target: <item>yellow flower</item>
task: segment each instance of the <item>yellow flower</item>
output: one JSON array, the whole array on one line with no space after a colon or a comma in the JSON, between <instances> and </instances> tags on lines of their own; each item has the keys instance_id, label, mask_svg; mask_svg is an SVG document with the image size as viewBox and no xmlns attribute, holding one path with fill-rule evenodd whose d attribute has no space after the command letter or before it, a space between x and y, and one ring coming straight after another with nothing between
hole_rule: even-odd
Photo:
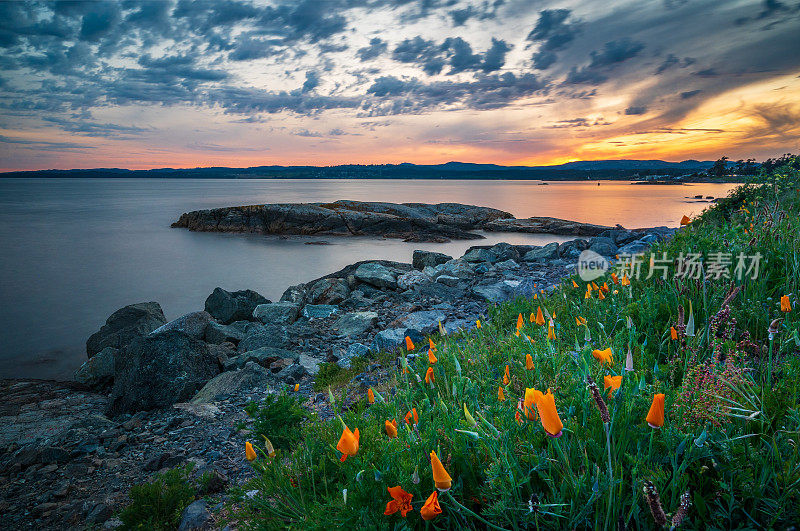
<instances>
[{"instance_id":1,"label":"yellow flower","mask_svg":"<svg viewBox=\"0 0 800 531\"><path fill-rule=\"evenodd\" d=\"M299 383L296 383L294 387L294 391L298 393L300 388Z\"/></svg>"},{"instance_id":2,"label":"yellow flower","mask_svg":"<svg viewBox=\"0 0 800 531\"><path fill-rule=\"evenodd\" d=\"M630 285L630 281L626 273L621 280L620 283L623 286L628 286Z\"/></svg>"},{"instance_id":3,"label":"yellow flower","mask_svg":"<svg viewBox=\"0 0 800 531\"><path fill-rule=\"evenodd\" d=\"M245 444L245 449L246 459L251 462L255 460L257 457L256 453L252 445L248 440Z\"/></svg>"},{"instance_id":4,"label":"yellow flower","mask_svg":"<svg viewBox=\"0 0 800 531\"><path fill-rule=\"evenodd\" d=\"M476 328L480 328L481 326L481 321L479 318L476 322L475 320L475 326Z\"/></svg>"}]
</instances>

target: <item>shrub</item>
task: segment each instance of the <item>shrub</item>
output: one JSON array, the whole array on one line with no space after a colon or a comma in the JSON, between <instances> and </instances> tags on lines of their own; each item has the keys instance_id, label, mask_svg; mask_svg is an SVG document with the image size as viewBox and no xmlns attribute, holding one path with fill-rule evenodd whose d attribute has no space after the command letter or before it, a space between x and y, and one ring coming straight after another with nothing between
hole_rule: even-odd
<instances>
[{"instance_id":1,"label":"shrub","mask_svg":"<svg viewBox=\"0 0 800 531\"><path fill-rule=\"evenodd\" d=\"M275 448L287 450L293 448L301 436L300 426L308 417L307 409L303 408L299 399L291 395L281 394L270 394L260 403L252 402L247 406L246 411L254 420L253 425L253 433L257 435L256 439L260 439L264 436L268 437L273 444Z\"/></svg>"},{"instance_id":2,"label":"shrub","mask_svg":"<svg viewBox=\"0 0 800 531\"><path fill-rule=\"evenodd\" d=\"M118 515L123 524L122 529L163 530L173 530L177 528L182 512L195 499L196 489L190 478L193 465L189 463L186 467L173 469L157 475L153 481L131 487L129 495L131 503Z\"/></svg>"}]
</instances>

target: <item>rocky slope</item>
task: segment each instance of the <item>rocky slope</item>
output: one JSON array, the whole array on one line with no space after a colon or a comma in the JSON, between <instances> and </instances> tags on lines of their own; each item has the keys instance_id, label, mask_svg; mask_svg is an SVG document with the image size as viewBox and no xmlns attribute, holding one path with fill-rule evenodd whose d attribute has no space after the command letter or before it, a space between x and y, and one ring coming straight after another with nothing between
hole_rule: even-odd
<instances>
[{"instance_id":1,"label":"rocky slope","mask_svg":"<svg viewBox=\"0 0 800 531\"><path fill-rule=\"evenodd\" d=\"M412 264L381 261L358 262L316 280L287 288L280 301L272 302L252 290L230 292L219 287L206 299L205 308L167 323L158 302L137 303L116 311L87 342L88 361L75 373L76 383L33 381L2 381L0 388L0 508L11 528L73 528L81 525L115 527L113 512L123 505L130 485L148 480L156 471L193 461L197 473L213 472L221 483L241 483L250 473L242 451L249 419L242 410L247 403L274 392L292 390L296 383L307 406L323 417L331 415L326 394L313 392L313 383L322 361L349 368L355 356L369 360L376 352L397 350L408 336L421 346L423 337L441 327L449 334L472 328L490 304L552 288L564 276L574 271L576 257L587 248L611 259L617 253L643 252L649 244L672 233L666 228L637 231L607 230L596 237L540 246L473 246L460 259L429 251L414 251ZM348 387L355 401L391 371L374 362L354 376Z\"/></svg>"},{"instance_id":2,"label":"rocky slope","mask_svg":"<svg viewBox=\"0 0 800 531\"><path fill-rule=\"evenodd\" d=\"M452 203L433 204L411 203L402 204L352 201L337 201L332 203L274 204L229 207L183 213L172 226L196 231L237 232L290 235L364 235L403 239L407 241L425 241L444 242L453 239L479 239L483 236L470 231L481 230L595 236L610 228L551 218L516 219L509 213L490 208Z\"/></svg>"}]
</instances>

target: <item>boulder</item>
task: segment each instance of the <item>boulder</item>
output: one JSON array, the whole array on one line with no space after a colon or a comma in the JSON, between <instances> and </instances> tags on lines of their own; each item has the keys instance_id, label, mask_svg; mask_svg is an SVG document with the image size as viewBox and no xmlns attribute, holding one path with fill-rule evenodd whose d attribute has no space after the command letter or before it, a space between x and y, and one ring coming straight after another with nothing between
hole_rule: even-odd
<instances>
[{"instance_id":1,"label":"boulder","mask_svg":"<svg viewBox=\"0 0 800 531\"><path fill-rule=\"evenodd\" d=\"M285 290L280 299L281 302L293 302L298 304L302 304L305 300L308 293L306 286L301 284L299 285L291 286Z\"/></svg>"},{"instance_id":2,"label":"boulder","mask_svg":"<svg viewBox=\"0 0 800 531\"><path fill-rule=\"evenodd\" d=\"M242 369L221 373L206 383L194 396L191 400L192 403L209 403L218 401L228 396L233 396L256 389L267 389L272 377L270 372L254 362L248 362Z\"/></svg>"},{"instance_id":3,"label":"boulder","mask_svg":"<svg viewBox=\"0 0 800 531\"><path fill-rule=\"evenodd\" d=\"M617 252L617 246L611 238L599 236L591 239L589 249L603 256L614 256Z\"/></svg>"},{"instance_id":4,"label":"boulder","mask_svg":"<svg viewBox=\"0 0 800 531\"><path fill-rule=\"evenodd\" d=\"M436 310L425 310L410 313L397 320L408 329L412 329L423 335L426 335L437 331L439 322L444 322L448 318L443 312Z\"/></svg>"},{"instance_id":5,"label":"boulder","mask_svg":"<svg viewBox=\"0 0 800 531\"><path fill-rule=\"evenodd\" d=\"M641 240L637 240L618 248L616 255L630 255L641 254L646 253L649 249L651 243Z\"/></svg>"},{"instance_id":6,"label":"boulder","mask_svg":"<svg viewBox=\"0 0 800 531\"><path fill-rule=\"evenodd\" d=\"M509 298L504 285L503 283L493 283L495 284L479 285L472 288L471 292L474 297L493 303L501 302Z\"/></svg>"},{"instance_id":7,"label":"boulder","mask_svg":"<svg viewBox=\"0 0 800 531\"><path fill-rule=\"evenodd\" d=\"M77 382L86 386L92 389L98 390L109 386L113 383L114 371L114 358L118 350L112 347L107 347L82 364L80 368L74 373L74 378Z\"/></svg>"},{"instance_id":8,"label":"boulder","mask_svg":"<svg viewBox=\"0 0 800 531\"><path fill-rule=\"evenodd\" d=\"M298 363L294 363L282 369L276 376L278 379L290 385L297 383L307 374L306 368L302 365Z\"/></svg>"},{"instance_id":9,"label":"boulder","mask_svg":"<svg viewBox=\"0 0 800 531\"><path fill-rule=\"evenodd\" d=\"M205 335L205 331L208 325L212 322L212 318L210 314L204 311L199 311L186 314L154 330L149 334L153 335L172 330L182 331L188 335L197 339L203 339Z\"/></svg>"},{"instance_id":10,"label":"boulder","mask_svg":"<svg viewBox=\"0 0 800 531\"><path fill-rule=\"evenodd\" d=\"M397 289L397 273L394 271L378 263L372 262L362 263L355 271L354 273L355 279L378 288Z\"/></svg>"},{"instance_id":11,"label":"boulder","mask_svg":"<svg viewBox=\"0 0 800 531\"><path fill-rule=\"evenodd\" d=\"M440 275L447 275L462 279L472 278L475 274L475 267L471 264L463 260L455 259L457 260L452 260L444 264L437 266L437 277Z\"/></svg>"},{"instance_id":12,"label":"boulder","mask_svg":"<svg viewBox=\"0 0 800 531\"><path fill-rule=\"evenodd\" d=\"M213 528L213 520L210 513L207 508L206 501L201 499L193 502L183 511L178 529L178 531L203 531Z\"/></svg>"},{"instance_id":13,"label":"boulder","mask_svg":"<svg viewBox=\"0 0 800 531\"><path fill-rule=\"evenodd\" d=\"M314 376L319 372L319 368L320 360L312 356L303 353L299 355L298 364L304 368L307 374Z\"/></svg>"},{"instance_id":14,"label":"boulder","mask_svg":"<svg viewBox=\"0 0 800 531\"><path fill-rule=\"evenodd\" d=\"M224 342L238 343L248 335L264 329L262 325L248 321L237 321L227 325L220 324L215 321L211 321L207 326L205 332L205 338L206 342L214 344L220 344Z\"/></svg>"},{"instance_id":15,"label":"boulder","mask_svg":"<svg viewBox=\"0 0 800 531\"><path fill-rule=\"evenodd\" d=\"M337 361L338 366L344 369L350 369L353 356L354 357L366 357L369 351L369 347L360 343L354 343L349 346L347 350Z\"/></svg>"},{"instance_id":16,"label":"boulder","mask_svg":"<svg viewBox=\"0 0 800 531\"><path fill-rule=\"evenodd\" d=\"M436 282L447 286L451 286L451 287L455 286L459 283L460 279L456 277L444 274L437 277Z\"/></svg>"},{"instance_id":17,"label":"boulder","mask_svg":"<svg viewBox=\"0 0 800 531\"><path fill-rule=\"evenodd\" d=\"M328 318L339 310L338 305L326 304L308 304L303 309L303 317L310 319L321 319Z\"/></svg>"},{"instance_id":18,"label":"boulder","mask_svg":"<svg viewBox=\"0 0 800 531\"><path fill-rule=\"evenodd\" d=\"M300 308L299 304L291 302L278 302L274 303L261 304L255 307L253 313L253 317L263 323L290 324L296 320L299 314Z\"/></svg>"},{"instance_id":19,"label":"boulder","mask_svg":"<svg viewBox=\"0 0 800 531\"><path fill-rule=\"evenodd\" d=\"M307 301L313 304L340 304L349 297L351 291L346 280L341 278L324 278L312 284L308 292Z\"/></svg>"},{"instance_id":20,"label":"boulder","mask_svg":"<svg viewBox=\"0 0 800 531\"><path fill-rule=\"evenodd\" d=\"M558 247L558 257L566 259L574 259L578 257L582 251L588 249L589 245L588 241L581 239L577 239L562 243Z\"/></svg>"},{"instance_id":21,"label":"boulder","mask_svg":"<svg viewBox=\"0 0 800 531\"><path fill-rule=\"evenodd\" d=\"M445 254L436 252L421 250L414 250L412 260L412 264L415 269L422 271L427 266L434 267L437 265L445 263L454 258Z\"/></svg>"},{"instance_id":22,"label":"boulder","mask_svg":"<svg viewBox=\"0 0 800 531\"><path fill-rule=\"evenodd\" d=\"M489 249L485 248L471 248L462 256L461 260L472 263L487 262L493 263L497 260L497 256Z\"/></svg>"},{"instance_id":23,"label":"boulder","mask_svg":"<svg viewBox=\"0 0 800 531\"><path fill-rule=\"evenodd\" d=\"M258 305L270 303L270 301L256 292L251 290L245 290L233 292L229 292L221 288L217 287L205 301L205 310L218 321L223 324L229 324L238 320L252 320L253 312Z\"/></svg>"},{"instance_id":24,"label":"boulder","mask_svg":"<svg viewBox=\"0 0 800 531\"><path fill-rule=\"evenodd\" d=\"M383 330L376 335L371 346L371 350L378 352L383 351L389 352L401 347L405 348L405 337L408 336L418 346L422 344L424 337L418 331L401 327Z\"/></svg>"},{"instance_id":25,"label":"boulder","mask_svg":"<svg viewBox=\"0 0 800 531\"><path fill-rule=\"evenodd\" d=\"M352 337L359 336L369 331L376 325L378 318L378 313L370 311L363 312L352 312L343 315L333 323L332 328L342 337Z\"/></svg>"},{"instance_id":26,"label":"boulder","mask_svg":"<svg viewBox=\"0 0 800 531\"><path fill-rule=\"evenodd\" d=\"M514 260L510 259L495 264L494 267L499 270L512 270L520 268L520 264Z\"/></svg>"},{"instance_id":27,"label":"boulder","mask_svg":"<svg viewBox=\"0 0 800 531\"><path fill-rule=\"evenodd\" d=\"M399 289L404 291L412 288L416 285L432 281L431 277L420 271L416 270L413 270L402 274L397 277L397 284Z\"/></svg>"},{"instance_id":28,"label":"boulder","mask_svg":"<svg viewBox=\"0 0 800 531\"><path fill-rule=\"evenodd\" d=\"M293 352L283 349L265 346L255 350L246 352L230 358L222 365L225 371L242 369L248 362L254 362L262 367L269 368L273 362L283 359L288 359L295 360L299 357Z\"/></svg>"},{"instance_id":29,"label":"boulder","mask_svg":"<svg viewBox=\"0 0 800 531\"><path fill-rule=\"evenodd\" d=\"M192 397L202 386L219 372L219 366L217 360L211 353L205 343L179 331L168 331L157 335L141 337L132 342L115 356L114 385L109 399L108 414L113 415L128 412L165 408L177 402L185 401Z\"/></svg>"},{"instance_id":30,"label":"boulder","mask_svg":"<svg viewBox=\"0 0 800 531\"><path fill-rule=\"evenodd\" d=\"M520 253L513 245L503 242L493 245L489 250L495 257L494 262L498 262L510 260L514 260L516 261L520 259Z\"/></svg>"},{"instance_id":31,"label":"boulder","mask_svg":"<svg viewBox=\"0 0 800 531\"><path fill-rule=\"evenodd\" d=\"M87 355L90 358L107 347L112 347L116 349L120 349L126 346L133 340L149 333L166 323L163 311L157 302L145 302L126 306L114 312L106 321L99 331L89 337L86 344Z\"/></svg>"},{"instance_id":32,"label":"boulder","mask_svg":"<svg viewBox=\"0 0 800 531\"><path fill-rule=\"evenodd\" d=\"M531 250L526 253L523 259L526 261L547 260L559 257L558 256L559 243L553 242L540 248Z\"/></svg>"},{"instance_id":33,"label":"boulder","mask_svg":"<svg viewBox=\"0 0 800 531\"><path fill-rule=\"evenodd\" d=\"M286 331L286 327L270 323L263 325L263 328L254 330L242 339L237 346L238 352L247 352L258 349L262 347L268 347L285 348L290 346L289 335Z\"/></svg>"}]
</instances>

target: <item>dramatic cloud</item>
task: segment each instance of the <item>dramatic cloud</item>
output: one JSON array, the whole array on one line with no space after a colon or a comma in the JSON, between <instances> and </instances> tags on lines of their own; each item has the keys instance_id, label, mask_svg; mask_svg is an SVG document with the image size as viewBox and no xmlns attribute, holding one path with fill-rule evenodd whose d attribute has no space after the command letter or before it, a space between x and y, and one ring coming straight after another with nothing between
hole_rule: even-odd
<instances>
[{"instance_id":1,"label":"dramatic cloud","mask_svg":"<svg viewBox=\"0 0 800 531\"><path fill-rule=\"evenodd\" d=\"M36 166L35 150L42 152L41 166L186 165L254 161L326 163L333 162L475 160L518 163L559 161L579 157L710 157L727 148L741 157L786 152L797 140L795 101L800 101L800 55L796 54L800 4L783 0L670 0L647 4L627 0L606 4L582 0L566 3L502 0L90 0L46 2L0 1L0 168Z\"/></svg>"}]
</instances>

